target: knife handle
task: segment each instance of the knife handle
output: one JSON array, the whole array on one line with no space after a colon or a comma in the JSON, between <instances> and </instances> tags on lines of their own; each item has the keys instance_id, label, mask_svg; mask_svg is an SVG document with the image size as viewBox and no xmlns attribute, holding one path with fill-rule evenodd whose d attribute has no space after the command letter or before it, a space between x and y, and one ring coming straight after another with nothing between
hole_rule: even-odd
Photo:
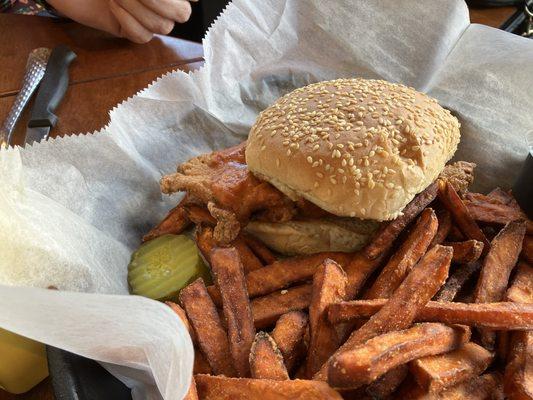
<instances>
[{"instance_id":1,"label":"knife handle","mask_svg":"<svg viewBox=\"0 0 533 400\"><path fill-rule=\"evenodd\" d=\"M72 61L76 58L76 54L63 44L53 49L48 61L44 77L40 85L32 110L28 127L53 127L57 122L57 117L54 112L61 101L68 87L69 79L68 68Z\"/></svg>"}]
</instances>

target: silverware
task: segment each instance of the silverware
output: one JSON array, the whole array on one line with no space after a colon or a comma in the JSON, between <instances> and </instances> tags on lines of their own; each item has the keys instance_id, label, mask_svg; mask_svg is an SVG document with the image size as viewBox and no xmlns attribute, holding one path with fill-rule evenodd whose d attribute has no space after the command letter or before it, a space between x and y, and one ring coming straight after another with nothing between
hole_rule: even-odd
<instances>
[{"instance_id":1,"label":"silverware","mask_svg":"<svg viewBox=\"0 0 533 400\"><path fill-rule=\"evenodd\" d=\"M23 85L16 97L13 105L9 113L0 130L0 148L4 148L9 146L14 129L16 124L28 102L34 92L42 79L44 75L47 63L51 50L47 48L37 48L30 52L26 66L26 71L23 80Z\"/></svg>"},{"instance_id":2,"label":"silverware","mask_svg":"<svg viewBox=\"0 0 533 400\"><path fill-rule=\"evenodd\" d=\"M68 69L73 60L76 58L76 54L70 50L71 49L63 44L54 48L48 60L45 73L35 98L26 132L25 143L29 144L47 139L49 135L50 129L56 125L58 118L54 113L62 100L68 87L69 81L69 73Z\"/></svg>"}]
</instances>

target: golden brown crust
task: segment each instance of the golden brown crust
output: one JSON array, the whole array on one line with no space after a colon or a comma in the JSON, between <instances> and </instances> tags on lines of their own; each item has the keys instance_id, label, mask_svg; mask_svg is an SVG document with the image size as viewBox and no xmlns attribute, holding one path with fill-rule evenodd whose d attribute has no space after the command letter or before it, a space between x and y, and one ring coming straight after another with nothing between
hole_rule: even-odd
<instances>
[{"instance_id":1,"label":"golden brown crust","mask_svg":"<svg viewBox=\"0 0 533 400\"><path fill-rule=\"evenodd\" d=\"M257 399L266 400L342 400L341 395L330 387L324 382L311 381L307 380L289 380L281 381L261 379L248 379L228 378L221 376L197 375L195 377L199 397L203 400L253 400Z\"/></svg>"},{"instance_id":2,"label":"golden brown crust","mask_svg":"<svg viewBox=\"0 0 533 400\"><path fill-rule=\"evenodd\" d=\"M261 113L250 133L245 160L254 174L267 180L290 197L301 196L333 214L367 219L386 220L395 218L412 198L435 180L455 151L459 141L459 122L433 99L408 87L379 80L353 79L338 79L309 85L287 94Z\"/></svg>"}]
</instances>

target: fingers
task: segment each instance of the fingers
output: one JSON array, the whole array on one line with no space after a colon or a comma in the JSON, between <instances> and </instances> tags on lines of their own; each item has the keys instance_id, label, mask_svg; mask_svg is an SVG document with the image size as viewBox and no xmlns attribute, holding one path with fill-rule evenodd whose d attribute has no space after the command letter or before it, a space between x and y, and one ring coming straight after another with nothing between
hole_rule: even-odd
<instances>
[{"instance_id":1,"label":"fingers","mask_svg":"<svg viewBox=\"0 0 533 400\"><path fill-rule=\"evenodd\" d=\"M191 6L189 1L185 0L139 0L142 4L153 11L159 15L177 22L182 23L186 22L189 18L191 14Z\"/></svg>"},{"instance_id":2,"label":"fingers","mask_svg":"<svg viewBox=\"0 0 533 400\"><path fill-rule=\"evenodd\" d=\"M119 35L123 37L127 38L136 43L146 43L153 38L153 33L146 28L140 23L127 11L123 8L114 0L109 0L109 6L112 13L120 24L120 30Z\"/></svg>"},{"instance_id":3,"label":"fingers","mask_svg":"<svg viewBox=\"0 0 533 400\"><path fill-rule=\"evenodd\" d=\"M161 34L168 34L174 28L174 20L165 17L155 12L141 3L139 0L115 0L116 3L130 14L142 25L150 32Z\"/></svg>"}]
</instances>

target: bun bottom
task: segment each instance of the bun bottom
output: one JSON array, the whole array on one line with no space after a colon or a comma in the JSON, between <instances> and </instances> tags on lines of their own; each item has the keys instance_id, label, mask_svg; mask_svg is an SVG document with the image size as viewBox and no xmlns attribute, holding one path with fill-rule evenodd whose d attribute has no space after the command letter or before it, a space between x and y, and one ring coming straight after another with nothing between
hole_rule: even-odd
<instances>
[{"instance_id":1,"label":"bun bottom","mask_svg":"<svg viewBox=\"0 0 533 400\"><path fill-rule=\"evenodd\" d=\"M317 219L290 221L282 223L274 223L258 221L252 221L245 227L245 231L263 242L273 250L286 255L304 255L327 251L353 252L362 248L367 242L379 225L377 222L352 218L334 218L330 219Z\"/></svg>"}]
</instances>

